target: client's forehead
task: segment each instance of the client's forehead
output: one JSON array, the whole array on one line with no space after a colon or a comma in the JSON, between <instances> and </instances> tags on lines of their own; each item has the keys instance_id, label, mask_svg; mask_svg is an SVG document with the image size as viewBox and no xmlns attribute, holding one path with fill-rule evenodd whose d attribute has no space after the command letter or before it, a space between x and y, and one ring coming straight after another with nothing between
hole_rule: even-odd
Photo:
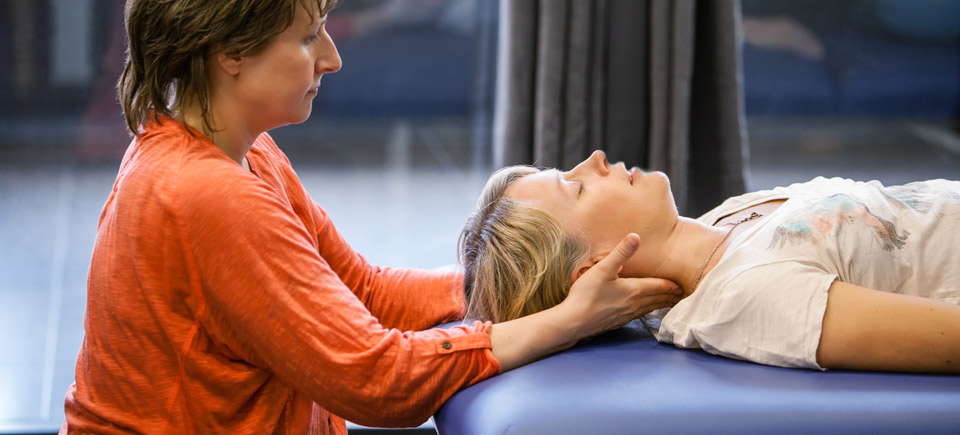
<instances>
[{"instance_id":1,"label":"client's forehead","mask_svg":"<svg viewBox=\"0 0 960 435\"><path fill-rule=\"evenodd\" d=\"M525 175L519 178L510 184L504 192L504 196L517 201L525 201L537 198L537 193L542 193L545 189L544 182L550 178L549 170Z\"/></svg>"},{"instance_id":2,"label":"client's forehead","mask_svg":"<svg viewBox=\"0 0 960 435\"><path fill-rule=\"evenodd\" d=\"M527 203L538 206L553 214L565 206L565 202L569 200L565 182L560 171L554 169L550 169L523 176L512 183L504 192L504 196L516 201Z\"/></svg>"}]
</instances>

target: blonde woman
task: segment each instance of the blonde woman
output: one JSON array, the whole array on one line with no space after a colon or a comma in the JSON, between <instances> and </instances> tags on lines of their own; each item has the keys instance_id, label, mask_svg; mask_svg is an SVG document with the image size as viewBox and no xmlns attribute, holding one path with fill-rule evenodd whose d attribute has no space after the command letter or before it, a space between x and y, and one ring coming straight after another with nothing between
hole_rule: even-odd
<instances>
[{"instance_id":1,"label":"blonde woman","mask_svg":"<svg viewBox=\"0 0 960 435\"><path fill-rule=\"evenodd\" d=\"M960 373L960 238L960 181L935 180L891 187L848 180L819 178L809 182L732 198L697 220L679 217L666 175L608 164L602 152L597 152L569 172L521 167L506 167L492 176L462 234L460 246L469 316L499 322L547 309L563 300L567 289L628 234L639 234L640 249L624 263L619 276L668 278L683 287L684 297L676 306L648 315L647 322L658 341L734 358L785 367Z\"/></svg>"}]
</instances>

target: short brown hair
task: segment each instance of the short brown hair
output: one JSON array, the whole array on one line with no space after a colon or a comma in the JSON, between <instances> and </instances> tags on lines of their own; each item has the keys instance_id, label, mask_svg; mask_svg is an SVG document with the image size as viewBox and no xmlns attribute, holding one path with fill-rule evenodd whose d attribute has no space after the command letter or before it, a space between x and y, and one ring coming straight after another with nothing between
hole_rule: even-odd
<instances>
[{"instance_id":1,"label":"short brown hair","mask_svg":"<svg viewBox=\"0 0 960 435\"><path fill-rule=\"evenodd\" d=\"M140 127L152 112L154 119L159 115L176 118L188 102L194 101L199 104L205 129L212 131L205 60L214 48L231 57L253 56L263 50L274 37L282 32L293 23L298 8L302 8L312 15L315 9L323 16L336 4L335 0L127 0L125 12L125 22L128 39L128 47L124 69L118 84L119 96L129 130L138 137ZM310 7L314 1L317 9Z\"/></svg>"}]
</instances>

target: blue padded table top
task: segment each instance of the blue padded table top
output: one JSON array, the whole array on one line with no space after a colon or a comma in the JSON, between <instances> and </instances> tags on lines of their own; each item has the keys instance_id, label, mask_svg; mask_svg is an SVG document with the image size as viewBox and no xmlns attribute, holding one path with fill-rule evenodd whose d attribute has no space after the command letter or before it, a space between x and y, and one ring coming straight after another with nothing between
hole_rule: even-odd
<instances>
[{"instance_id":1,"label":"blue padded table top","mask_svg":"<svg viewBox=\"0 0 960 435\"><path fill-rule=\"evenodd\" d=\"M889 433L960 434L960 376L787 369L759 365L659 344L645 330L631 324L555 355L476 384L455 394L434 416L439 434L582 434L691 433L730 434Z\"/></svg>"}]
</instances>

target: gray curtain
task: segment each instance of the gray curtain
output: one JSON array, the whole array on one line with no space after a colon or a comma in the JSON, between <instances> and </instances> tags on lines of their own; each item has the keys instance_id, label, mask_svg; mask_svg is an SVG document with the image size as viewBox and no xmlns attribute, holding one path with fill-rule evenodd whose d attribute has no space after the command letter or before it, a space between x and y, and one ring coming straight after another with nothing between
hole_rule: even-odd
<instances>
[{"instance_id":1,"label":"gray curtain","mask_svg":"<svg viewBox=\"0 0 960 435\"><path fill-rule=\"evenodd\" d=\"M683 215L697 216L726 198L744 192L747 151L741 84L739 0L501 0L494 129L494 165L529 164L570 169L596 149L604 150L610 160L666 172L670 177L678 207Z\"/></svg>"}]
</instances>

